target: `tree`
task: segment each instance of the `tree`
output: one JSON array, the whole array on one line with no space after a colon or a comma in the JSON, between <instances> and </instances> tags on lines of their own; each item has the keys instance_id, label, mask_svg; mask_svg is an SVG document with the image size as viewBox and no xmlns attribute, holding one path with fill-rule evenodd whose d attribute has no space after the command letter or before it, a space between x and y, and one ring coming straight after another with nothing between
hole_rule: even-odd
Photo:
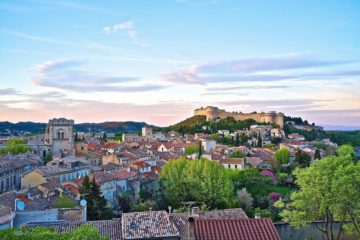
<instances>
[{"instance_id":1,"label":"tree","mask_svg":"<svg viewBox=\"0 0 360 240\"><path fill-rule=\"evenodd\" d=\"M258 134L257 143L257 147L262 147L262 139L260 133Z\"/></svg>"},{"instance_id":2,"label":"tree","mask_svg":"<svg viewBox=\"0 0 360 240\"><path fill-rule=\"evenodd\" d=\"M105 237L101 237L96 229L92 225L88 224L83 224L78 227L73 229L72 231L61 233L56 232L54 227L37 227L33 228L29 227L15 228L3 230L0 230L0 239L22 240L40 239L43 240L69 240L67 239L76 240L105 240L109 238Z\"/></svg>"},{"instance_id":3,"label":"tree","mask_svg":"<svg viewBox=\"0 0 360 240\"><path fill-rule=\"evenodd\" d=\"M48 162L49 162L53 160L53 157L51 153L47 153L46 156L43 157L43 162L45 166Z\"/></svg>"},{"instance_id":4,"label":"tree","mask_svg":"<svg viewBox=\"0 0 360 240\"><path fill-rule=\"evenodd\" d=\"M234 151L228 156L231 158L244 158L244 154L240 151Z\"/></svg>"},{"instance_id":5,"label":"tree","mask_svg":"<svg viewBox=\"0 0 360 240\"><path fill-rule=\"evenodd\" d=\"M185 147L185 149L184 153L187 155L191 155L195 153L198 153L199 151L199 145L192 145Z\"/></svg>"},{"instance_id":6,"label":"tree","mask_svg":"<svg viewBox=\"0 0 360 240\"><path fill-rule=\"evenodd\" d=\"M250 193L247 192L246 188L242 188L242 189L237 191L237 193L236 197L240 205L240 207L246 210L252 209L251 208L253 204L253 199Z\"/></svg>"},{"instance_id":7,"label":"tree","mask_svg":"<svg viewBox=\"0 0 360 240\"><path fill-rule=\"evenodd\" d=\"M240 137L238 133L236 135L234 144L236 147L240 145Z\"/></svg>"},{"instance_id":8,"label":"tree","mask_svg":"<svg viewBox=\"0 0 360 240\"><path fill-rule=\"evenodd\" d=\"M248 138L245 134L241 134L240 139L241 139L241 143L243 144L247 143L248 139Z\"/></svg>"},{"instance_id":9,"label":"tree","mask_svg":"<svg viewBox=\"0 0 360 240\"><path fill-rule=\"evenodd\" d=\"M278 149L275 153L275 159L281 164L285 164L289 163L290 157L290 151L286 148L280 148L282 149Z\"/></svg>"},{"instance_id":10,"label":"tree","mask_svg":"<svg viewBox=\"0 0 360 240\"><path fill-rule=\"evenodd\" d=\"M336 150L336 154L339 156L343 156L348 155L354 156L353 155L355 151L354 148L350 145L346 144L347 145L342 145Z\"/></svg>"},{"instance_id":11,"label":"tree","mask_svg":"<svg viewBox=\"0 0 360 240\"><path fill-rule=\"evenodd\" d=\"M165 204L167 206L171 206L175 209L180 207L182 202L189 201L205 202L210 209L218 208L223 208L232 206L234 198L233 199L234 191L232 182L226 174L224 168L215 162L210 160L200 159L195 161L181 158L177 160L172 160L166 163L159 176L158 180L162 187Z\"/></svg>"},{"instance_id":12,"label":"tree","mask_svg":"<svg viewBox=\"0 0 360 240\"><path fill-rule=\"evenodd\" d=\"M198 158L199 160L202 154L202 143L200 140L198 148Z\"/></svg>"},{"instance_id":13,"label":"tree","mask_svg":"<svg viewBox=\"0 0 360 240\"><path fill-rule=\"evenodd\" d=\"M107 135L105 131L103 134L102 140L106 142L107 140Z\"/></svg>"},{"instance_id":14,"label":"tree","mask_svg":"<svg viewBox=\"0 0 360 240\"><path fill-rule=\"evenodd\" d=\"M322 159L321 158L320 150L317 148L316 148L314 156L314 159L318 160Z\"/></svg>"},{"instance_id":15,"label":"tree","mask_svg":"<svg viewBox=\"0 0 360 240\"><path fill-rule=\"evenodd\" d=\"M300 150L299 149L296 153L295 160L297 162L303 167L306 167L310 165L311 159L310 155L309 155L306 153Z\"/></svg>"},{"instance_id":16,"label":"tree","mask_svg":"<svg viewBox=\"0 0 360 240\"><path fill-rule=\"evenodd\" d=\"M79 139L78 138L78 133L76 131L75 135L74 140L76 143Z\"/></svg>"},{"instance_id":17,"label":"tree","mask_svg":"<svg viewBox=\"0 0 360 240\"><path fill-rule=\"evenodd\" d=\"M119 205L122 212L123 213L128 213L131 208L131 198L128 196L120 196L119 199Z\"/></svg>"},{"instance_id":18,"label":"tree","mask_svg":"<svg viewBox=\"0 0 360 240\"><path fill-rule=\"evenodd\" d=\"M95 178L93 178L92 182L90 182L89 177L85 176L79 191L81 195L80 199L85 199L87 202L87 218L90 220L95 220L108 219L112 217L112 213L110 208L107 205L106 199L103 197L100 188L96 183Z\"/></svg>"},{"instance_id":19,"label":"tree","mask_svg":"<svg viewBox=\"0 0 360 240\"><path fill-rule=\"evenodd\" d=\"M294 174L297 178L296 182L301 189L291 194L291 202L285 205L281 200L276 203L277 207L286 207L281 214L284 221L289 223L293 226L303 226L312 221L325 221L325 227L317 227L324 234L327 239L339 239L342 229L337 233L333 227L333 223L336 221L348 231L354 231L360 234L360 190L360 163L354 163L350 155L348 154L341 156L332 156L326 157L320 161L316 161L307 168L294 170Z\"/></svg>"},{"instance_id":20,"label":"tree","mask_svg":"<svg viewBox=\"0 0 360 240\"><path fill-rule=\"evenodd\" d=\"M30 148L27 146L25 141L19 138L12 138L8 140L7 145L5 148L0 149L0 155L5 154L9 154L7 153L14 154L18 154L25 153L30 151Z\"/></svg>"}]
</instances>

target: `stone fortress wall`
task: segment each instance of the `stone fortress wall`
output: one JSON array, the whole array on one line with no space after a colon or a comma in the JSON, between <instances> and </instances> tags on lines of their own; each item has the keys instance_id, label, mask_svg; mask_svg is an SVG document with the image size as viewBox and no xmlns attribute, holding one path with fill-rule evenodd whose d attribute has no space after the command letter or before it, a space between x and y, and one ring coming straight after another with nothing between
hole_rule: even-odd
<instances>
[{"instance_id":1,"label":"stone fortress wall","mask_svg":"<svg viewBox=\"0 0 360 240\"><path fill-rule=\"evenodd\" d=\"M259 113L250 113L228 112L223 109L220 109L216 107L210 106L209 106L205 108L199 108L194 110L194 115L201 115L206 116L207 121L212 121L218 119L223 119L228 117L232 117L236 120L240 120L242 121L248 119L252 119L258 122L270 123L271 124L276 124L283 128L284 122L284 114L279 112L276 112L272 111L267 113L263 112Z\"/></svg>"}]
</instances>

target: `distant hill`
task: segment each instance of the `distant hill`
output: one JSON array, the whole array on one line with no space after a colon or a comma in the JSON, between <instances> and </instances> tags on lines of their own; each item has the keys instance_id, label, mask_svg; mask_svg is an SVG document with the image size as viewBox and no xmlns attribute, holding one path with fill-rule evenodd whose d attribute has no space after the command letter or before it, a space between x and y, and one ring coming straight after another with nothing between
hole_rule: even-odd
<instances>
[{"instance_id":1,"label":"distant hill","mask_svg":"<svg viewBox=\"0 0 360 240\"><path fill-rule=\"evenodd\" d=\"M124 121L126 122L117 122L111 121L113 122L93 123L83 123L75 124L74 128L76 131L85 132L92 131L96 132L100 131L113 132L136 132L141 131L142 126L149 125L144 122ZM9 130L13 133L25 132L29 132L34 134L39 133L44 133L46 128L47 123L25 122L12 123L10 122L6 121L4 122L0 122L0 133L7 133ZM156 127L151 125L149 126Z\"/></svg>"},{"instance_id":2,"label":"distant hill","mask_svg":"<svg viewBox=\"0 0 360 240\"><path fill-rule=\"evenodd\" d=\"M172 126L174 127L177 128L175 127L186 126L192 126L198 124L202 124L206 123L206 116L196 115L197 116L193 116L186 119Z\"/></svg>"}]
</instances>

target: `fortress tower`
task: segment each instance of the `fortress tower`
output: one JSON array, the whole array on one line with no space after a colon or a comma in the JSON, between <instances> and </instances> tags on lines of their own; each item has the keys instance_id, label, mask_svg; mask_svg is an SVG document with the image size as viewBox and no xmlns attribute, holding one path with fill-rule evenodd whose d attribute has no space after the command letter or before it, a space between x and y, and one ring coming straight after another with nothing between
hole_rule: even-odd
<instances>
[{"instance_id":1,"label":"fortress tower","mask_svg":"<svg viewBox=\"0 0 360 240\"><path fill-rule=\"evenodd\" d=\"M199 108L194 110L194 115L199 115L206 116L206 120L208 121L212 121L218 119L223 119L228 117L232 117L236 120L240 120L242 121L248 119L252 119L258 122L268 123L272 124L276 124L280 126L280 128L283 128L284 122L284 114L282 113L278 113L273 111L266 113L263 112L259 113L247 113L227 112L223 109L220 109L216 107L210 106L209 106L205 108Z\"/></svg>"},{"instance_id":2,"label":"fortress tower","mask_svg":"<svg viewBox=\"0 0 360 240\"><path fill-rule=\"evenodd\" d=\"M51 147L51 151L53 155L60 155L62 151L67 150L71 151L72 150L74 146L73 131L74 120L69 120L64 118L60 118L58 119L54 118L54 119L49 120L48 124L46 128L45 137L45 143L50 145Z\"/></svg>"}]
</instances>

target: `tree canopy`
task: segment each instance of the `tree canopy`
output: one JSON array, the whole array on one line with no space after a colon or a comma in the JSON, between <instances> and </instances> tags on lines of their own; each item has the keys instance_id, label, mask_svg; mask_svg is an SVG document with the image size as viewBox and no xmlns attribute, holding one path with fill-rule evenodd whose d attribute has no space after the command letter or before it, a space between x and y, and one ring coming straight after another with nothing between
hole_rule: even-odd
<instances>
[{"instance_id":1,"label":"tree canopy","mask_svg":"<svg viewBox=\"0 0 360 240\"><path fill-rule=\"evenodd\" d=\"M109 239L106 237L101 237L98 232L94 227L89 224L84 224L71 231L72 232L59 233L55 231L55 228L51 227L36 227L32 228L28 227L7 229L5 230L0 230L0 239L5 240L34 240L36 239L47 240L104 240Z\"/></svg>"},{"instance_id":2,"label":"tree canopy","mask_svg":"<svg viewBox=\"0 0 360 240\"><path fill-rule=\"evenodd\" d=\"M234 199L234 190L232 182L225 173L225 169L215 162L203 159L197 160L190 160L181 158L177 160L172 160L166 163L160 174L159 179L161 186L163 186L163 194L166 204L171 206L175 209L181 207L182 202L187 201L196 201L205 203L210 209L231 207Z\"/></svg>"},{"instance_id":3,"label":"tree canopy","mask_svg":"<svg viewBox=\"0 0 360 240\"><path fill-rule=\"evenodd\" d=\"M7 145L5 148L0 149L0 155L9 153L12 154L18 154L25 153L31 150L30 149L28 146L27 146L25 141L19 138L12 138L8 140Z\"/></svg>"},{"instance_id":4,"label":"tree canopy","mask_svg":"<svg viewBox=\"0 0 360 240\"><path fill-rule=\"evenodd\" d=\"M290 203L284 206L282 202L277 202L278 207L286 207L281 214L284 221L288 222L293 226L303 226L312 221L322 220L325 221L325 227L318 229L329 239L338 239L340 235L337 235L331 224L335 221L339 221L341 225L345 225L345 229L355 231L360 234L360 190L360 162L354 162L349 154L325 157L321 160L313 162L308 168L301 169L297 169L294 173L297 179L296 182L299 186L301 190L292 193Z\"/></svg>"},{"instance_id":5,"label":"tree canopy","mask_svg":"<svg viewBox=\"0 0 360 240\"><path fill-rule=\"evenodd\" d=\"M282 149L278 149L275 153L275 159L281 164L285 164L289 163L290 157L290 151L286 148L280 148Z\"/></svg>"},{"instance_id":6,"label":"tree canopy","mask_svg":"<svg viewBox=\"0 0 360 240\"><path fill-rule=\"evenodd\" d=\"M243 152L239 151L235 151L231 153L229 157L232 158L244 158L244 156Z\"/></svg>"},{"instance_id":7,"label":"tree canopy","mask_svg":"<svg viewBox=\"0 0 360 240\"><path fill-rule=\"evenodd\" d=\"M112 212L110 208L107 205L106 199L102 196L102 193L99 186L96 183L95 178L93 178L92 182L90 182L89 177L85 176L83 180L82 185L79 190L79 191L81 195L81 199L85 199L87 202L87 216L88 220L97 220L108 219L112 217Z\"/></svg>"}]
</instances>

